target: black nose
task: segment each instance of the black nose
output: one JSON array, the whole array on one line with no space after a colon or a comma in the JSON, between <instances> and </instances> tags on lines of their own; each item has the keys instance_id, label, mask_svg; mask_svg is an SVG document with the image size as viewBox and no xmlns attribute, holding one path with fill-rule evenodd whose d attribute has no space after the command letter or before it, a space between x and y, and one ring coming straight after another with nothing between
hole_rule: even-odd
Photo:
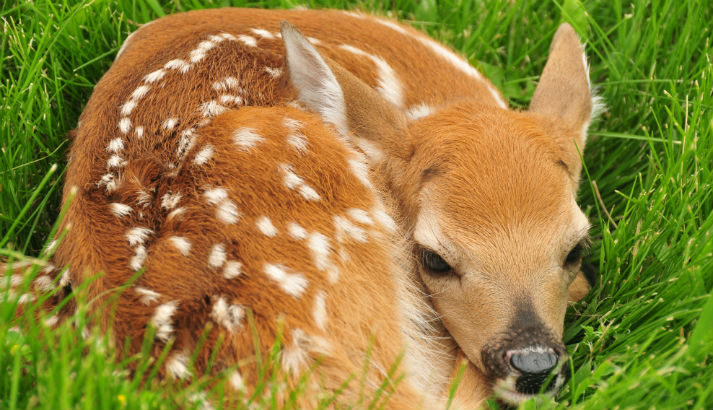
<instances>
[{"instance_id":1,"label":"black nose","mask_svg":"<svg viewBox=\"0 0 713 410\"><path fill-rule=\"evenodd\" d=\"M519 371L524 375L533 374L547 373L556 366L558 359L557 354L551 349L536 349L526 349L519 351L512 351L510 355L510 363L513 368Z\"/></svg>"}]
</instances>

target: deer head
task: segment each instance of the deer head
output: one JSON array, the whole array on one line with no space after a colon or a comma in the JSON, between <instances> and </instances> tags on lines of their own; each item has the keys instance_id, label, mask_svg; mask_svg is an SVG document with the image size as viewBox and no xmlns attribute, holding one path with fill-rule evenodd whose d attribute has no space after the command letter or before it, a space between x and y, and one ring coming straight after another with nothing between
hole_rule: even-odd
<instances>
[{"instance_id":1,"label":"deer head","mask_svg":"<svg viewBox=\"0 0 713 410\"><path fill-rule=\"evenodd\" d=\"M463 100L436 109L432 114L413 121L341 66L324 57L292 26L283 22L282 31L290 80L300 100L367 155L372 169L372 177L395 208L393 212L413 252L415 274L450 335L474 366L488 379L497 395L507 402L517 403L540 391L555 391L567 378L567 352L561 340L570 287L578 273L590 223L575 202L581 168L580 153L584 146L593 105L583 50L573 29L564 23L555 34L550 55L528 111L515 111Z\"/></svg>"}]
</instances>

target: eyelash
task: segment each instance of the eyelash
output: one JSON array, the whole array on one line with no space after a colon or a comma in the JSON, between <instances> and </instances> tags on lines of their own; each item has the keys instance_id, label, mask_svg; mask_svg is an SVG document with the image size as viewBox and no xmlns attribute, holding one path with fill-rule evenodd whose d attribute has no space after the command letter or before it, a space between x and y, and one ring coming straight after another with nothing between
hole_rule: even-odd
<instances>
[{"instance_id":1,"label":"eyelash","mask_svg":"<svg viewBox=\"0 0 713 410\"><path fill-rule=\"evenodd\" d=\"M445 275L450 273L454 270L452 268L441 256L434 252L426 249L421 249L419 253L419 258L420 262L424 268L430 273L434 275Z\"/></svg>"}]
</instances>

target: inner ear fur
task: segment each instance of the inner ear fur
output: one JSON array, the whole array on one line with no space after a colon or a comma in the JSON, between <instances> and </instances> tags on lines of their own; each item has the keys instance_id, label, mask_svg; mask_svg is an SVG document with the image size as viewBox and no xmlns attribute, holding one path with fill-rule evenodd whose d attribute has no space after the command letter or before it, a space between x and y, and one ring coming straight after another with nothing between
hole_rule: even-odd
<instances>
[{"instance_id":1,"label":"inner ear fur","mask_svg":"<svg viewBox=\"0 0 713 410\"><path fill-rule=\"evenodd\" d=\"M554 36L550 49L550 54L530 104L530 111L556 118L570 128L576 131L579 148L583 149L586 138L586 131L591 119L593 105L586 61L583 48L575 31L569 24L563 23L558 29Z\"/></svg>"},{"instance_id":2,"label":"inner ear fur","mask_svg":"<svg viewBox=\"0 0 713 410\"><path fill-rule=\"evenodd\" d=\"M351 140L364 151L372 164L381 163L385 156L409 159L413 149L408 137L406 117L369 86L335 62L321 55L298 30L288 22L282 22L281 29L286 51L286 65L291 83L297 92L298 99L314 112L319 113L325 122L333 124L339 133Z\"/></svg>"}]
</instances>

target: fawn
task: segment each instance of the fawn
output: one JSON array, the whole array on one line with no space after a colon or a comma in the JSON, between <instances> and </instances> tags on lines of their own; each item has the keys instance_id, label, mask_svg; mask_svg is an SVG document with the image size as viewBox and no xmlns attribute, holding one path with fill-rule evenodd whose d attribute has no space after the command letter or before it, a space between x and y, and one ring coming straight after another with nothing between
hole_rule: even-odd
<instances>
[{"instance_id":1,"label":"fawn","mask_svg":"<svg viewBox=\"0 0 713 410\"><path fill-rule=\"evenodd\" d=\"M182 380L203 372L221 334L215 368L229 368L256 351L245 314L252 312L261 350L266 351L282 327L281 369L293 384L319 360L301 406L316 407L318 391L338 391L349 375L365 375L369 392L390 385L387 408L441 407L461 363L467 364L453 406L472 408L492 393L514 405L541 391L555 392L568 377L567 352L561 340L566 302L583 297L589 286L578 272L589 223L575 201L581 167L580 158L594 106L583 50L573 29L564 23L555 34L548 60L528 111L512 111L492 84L464 60L414 29L370 15L337 11L219 9L176 14L147 24L127 38L110 70L100 80L80 119L69 157L64 198L74 195L65 219L66 237L56 245L51 265L34 280L42 291L61 286L66 292L99 272L105 273L87 286L86 293L97 299L141 273L102 316L103 327L111 322L117 345L130 338L132 351L138 350L147 327L155 329L155 355L169 342L173 344L162 374ZM236 390L249 390L257 378L255 368L245 364L229 379ZM188 359L208 322L214 324L191 370ZM345 386L339 399L352 404L358 394L357 381ZM402 355L403 382L387 371Z\"/></svg>"}]
</instances>

